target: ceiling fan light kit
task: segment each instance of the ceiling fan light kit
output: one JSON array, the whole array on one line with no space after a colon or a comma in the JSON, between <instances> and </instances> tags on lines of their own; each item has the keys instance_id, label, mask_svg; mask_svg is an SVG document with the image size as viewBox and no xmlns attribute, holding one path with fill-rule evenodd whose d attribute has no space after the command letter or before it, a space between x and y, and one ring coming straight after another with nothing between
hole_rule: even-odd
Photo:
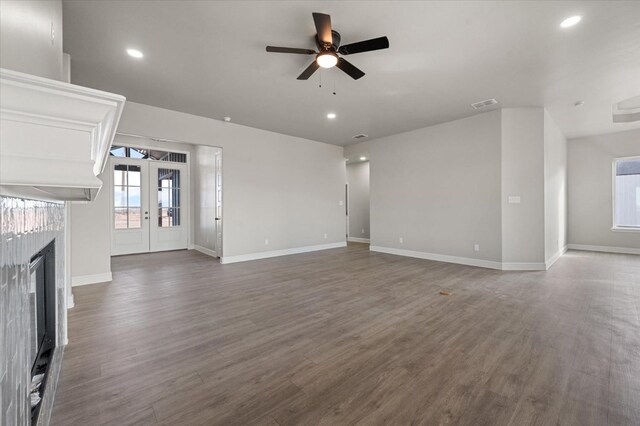
<instances>
[{"instance_id":1,"label":"ceiling fan light kit","mask_svg":"<svg viewBox=\"0 0 640 426\"><path fill-rule=\"evenodd\" d=\"M320 67L325 68L331 68L335 66L338 62L338 58L336 54L332 52L321 52L316 56L316 61Z\"/></svg>"},{"instance_id":2,"label":"ceiling fan light kit","mask_svg":"<svg viewBox=\"0 0 640 426\"><path fill-rule=\"evenodd\" d=\"M307 80L319 68L331 68L335 66L347 74L355 80L363 77L365 73L337 54L347 55L389 48L389 42L387 37L381 37L340 46L341 38L340 34L332 29L330 15L319 13L312 13L317 33L315 38L318 52L309 49L269 46L265 47L267 52L300 54L309 55L316 54L316 59L298 76L297 80Z\"/></svg>"}]
</instances>

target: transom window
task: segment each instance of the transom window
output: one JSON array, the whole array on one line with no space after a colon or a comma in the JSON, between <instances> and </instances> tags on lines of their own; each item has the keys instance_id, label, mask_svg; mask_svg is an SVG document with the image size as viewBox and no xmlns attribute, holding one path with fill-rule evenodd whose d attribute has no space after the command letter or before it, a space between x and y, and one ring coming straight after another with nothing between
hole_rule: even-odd
<instances>
[{"instance_id":1,"label":"transom window","mask_svg":"<svg viewBox=\"0 0 640 426\"><path fill-rule=\"evenodd\" d=\"M111 156L124 158L147 159L157 161L163 161L183 163L187 163L187 155L183 153L179 153L161 150L141 148L122 146L112 146L110 153Z\"/></svg>"},{"instance_id":2,"label":"transom window","mask_svg":"<svg viewBox=\"0 0 640 426\"><path fill-rule=\"evenodd\" d=\"M640 157L633 157L629 158L616 159L614 163L615 172L614 183L614 228L640 230Z\"/></svg>"}]
</instances>

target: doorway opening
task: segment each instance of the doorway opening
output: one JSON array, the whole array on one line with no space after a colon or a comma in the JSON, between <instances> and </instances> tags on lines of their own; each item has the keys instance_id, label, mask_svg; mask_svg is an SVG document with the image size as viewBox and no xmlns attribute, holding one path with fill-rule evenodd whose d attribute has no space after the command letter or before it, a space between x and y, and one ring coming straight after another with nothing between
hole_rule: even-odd
<instances>
[{"instance_id":1,"label":"doorway opening","mask_svg":"<svg viewBox=\"0 0 640 426\"><path fill-rule=\"evenodd\" d=\"M347 181L346 185L347 199L346 207L347 227L347 241L352 242L363 243L370 244L370 201L369 197L370 179L370 166L369 161L361 161L347 163L346 168L346 175Z\"/></svg>"},{"instance_id":2,"label":"doorway opening","mask_svg":"<svg viewBox=\"0 0 640 426\"><path fill-rule=\"evenodd\" d=\"M105 189L110 187L111 211L111 256L186 249L195 249L218 258L222 255L222 148L194 145L181 142L152 139L138 136L118 134L112 148L107 171L103 175Z\"/></svg>"}]
</instances>

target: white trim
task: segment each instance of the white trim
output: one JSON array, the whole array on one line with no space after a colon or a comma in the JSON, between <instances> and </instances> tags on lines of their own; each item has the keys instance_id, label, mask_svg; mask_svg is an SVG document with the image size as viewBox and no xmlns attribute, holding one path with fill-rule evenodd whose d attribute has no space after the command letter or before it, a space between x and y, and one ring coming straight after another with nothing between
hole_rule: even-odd
<instances>
[{"instance_id":1,"label":"white trim","mask_svg":"<svg viewBox=\"0 0 640 426\"><path fill-rule=\"evenodd\" d=\"M502 265L500 262L479 259L467 258L438 254L400 249L376 246L370 246L370 251L378 252L402 256L452 263L495 269L501 269Z\"/></svg>"},{"instance_id":2,"label":"white trim","mask_svg":"<svg viewBox=\"0 0 640 426\"><path fill-rule=\"evenodd\" d=\"M615 232L636 232L640 231L640 228L631 228L619 227L616 223L616 186L617 168L617 164L619 161L640 160L640 156L631 156L629 157L618 157L613 159L612 166L612 185L611 189L612 191L611 195L612 205L611 204L612 217L611 215L612 225L611 230ZM592 251L603 251L601 250L589 250Z\"/></svg>"},{"instance_id":3,"label":"white trim","mask_svg":"<svg viewBox=\"0 0 640 426\"><path fill-rule=\"evenodd\" d=\"M544 271L547 269L545 263L541 262L503 262L501 265L501 270L506 271Z\"/></svg>"},{"instance_id":4,"label":"white trim","mask_svg":"<svg viewBox=\"0 0 640 426\"><path fill-rule=\"evenodd\" d=\"M613 227L610 229L614 232L640 232L640 227Z\"/></svg>"},{"instance_id":5,"label":"white trim","mask_svg":"<svg viewBox=\"0 0 640 426\"><path fill-rule=\"evenodd\" d=\"M568 249L575 250L587 251L602 252L612 253L629 254L636 254L640 255L640 248L613 247L607 246L584 245L580 244L568 244Z\"/></svg>"},{"instance_id":6,"label":"white trim","mask_svg":"<svg viewBox=\"0 0 640 426\"><path fill-rule=\"evenodd\" d=\"M370 243L370 239L368 238L361 238L353 237L349 237L348 236L347 241L351 242L364 243Z\"/></svg>"},{"instance_id":7,"label":"white trim","mask_svg":"<svg viewBox=\"0 0 640 426\"><path fill-rule=\"evenodd\" d=\"M346 242L342 242L308 246L279 250L245 254L246 255L226 256L220 258L222 264L226 264L240 262L262 259L296 254L323 250L344 247L348 244Z\"/></svg>"},{"instance_id":8,"label":"white trim","mask_svg":"<svg viewBox=\"0 0 640 426\"><path fill-rule=\"evenodd\" d=\"M468 258L439 254L423 252L376 246L370 246L370 251L430 260L486 268L507 271L542 271L546 270L546 265L542 262L512 262L506 263L480 259Z\"/></svg>"},{"instance_id":9,"label":"white trim","mask_svg":"<svg viewBox=\"0 0 640 426\"><path fill-rule=\"evenodd\" d=\"M193 245L192 249L202 253L213 257L218 257L216 252L213 250L197 245Z\"/></svg>"},{"instance_id":10,"label":"white trim","mask_svg":"<svg viewBox=\"0 0 640 426\"><path fill-rule=\"evenodd\" d=\"M568 248L566 245L564 247L560 249L557 253L550 257L545 263L545 269L549 269L561 256L565 254Z\"/></svg>"},{"instance_id":11,"label":"white trim","mask_svg":"<svg viewBox=\"0 0 640 426\"><path fill-rule=\"evenodd\" d=\"M79 286L93 284L108 282L112 281L112 272L106 273L89 275L77 276L72 277L72 286Z\"/></svg>"},{"instance_id":12,"label":"white trim","mask_svg":"<svg viewBox=\"0 0 640 426\"><path fill-rule=\"evenodd\" d=\"M71 309L71 308L75 307L74 296L72 293L69 296L68 294L67 303L67 309Z\"/></svg>"}]
</instances>

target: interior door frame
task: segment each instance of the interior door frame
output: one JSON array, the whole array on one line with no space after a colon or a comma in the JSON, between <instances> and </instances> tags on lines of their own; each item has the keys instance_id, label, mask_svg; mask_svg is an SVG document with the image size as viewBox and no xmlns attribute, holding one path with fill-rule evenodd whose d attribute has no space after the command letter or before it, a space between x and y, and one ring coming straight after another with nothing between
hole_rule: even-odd
<instances>
[{"instance_id":1,"label":"interior door frame","mask_svg":"<svg viewBox=\"0 0 640 426\"><path fill-rule=\"evenodd\" d=\"M224 147L216 145L208 145L179 140L162 138L153 136L141 135L132 133L116 132L116 138L113 142L118 146L123 146L133 148L144 148L161 150L165 150L168 148L153 143L155 142L179 144L184 144L194 146L208 146L220 149L220 174L222 183L221 186L221 219L215 227L220 226L221 241L220 248L216 247L216 252L221 251L217 255L219 261L222 261L222 252L224 248L224 221L226 206L225 200L224 153ZM191 192L192 184L192 163L191 152L184 150L170 148L171 152L186 154L187 159L188 171L187 181ZM195 206L190 204L188 250L193 250L195 243L192 238L192 233L195 223L191 219L191 214L195 214ZM135 143L131 141L125 141L117 140L118 136L140 140L140 143ZM113 211L113 197L110 193L110 206ZM190 203L195 203L195 197L192 197L190 192ZM113 225L111 227L111 234L114 230ZM110 183L112 178L110 175Z\"/></svg>"}]
</instances>

